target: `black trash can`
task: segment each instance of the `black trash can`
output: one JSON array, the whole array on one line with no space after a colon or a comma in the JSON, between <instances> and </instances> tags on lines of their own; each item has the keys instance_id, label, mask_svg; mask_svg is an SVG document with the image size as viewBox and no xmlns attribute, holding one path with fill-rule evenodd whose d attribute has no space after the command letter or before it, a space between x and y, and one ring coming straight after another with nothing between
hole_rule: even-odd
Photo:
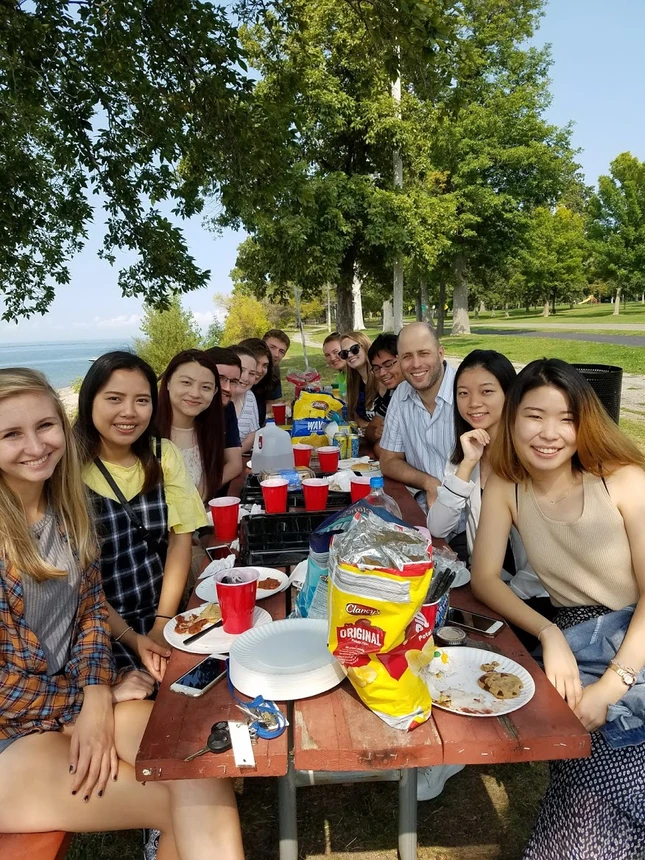
<instances>
[{"instance_id":1,"label":"black trash can","mask_svg":"<svg viewBox=\"0 0 645 860\"><path fill-rule=\"evenodd\" d=\"M621 367L616 366L589 364L572 364L576 369L588 380L610 417L618 424L619 422L623 371Z\"/></svg>"}]
</instances>

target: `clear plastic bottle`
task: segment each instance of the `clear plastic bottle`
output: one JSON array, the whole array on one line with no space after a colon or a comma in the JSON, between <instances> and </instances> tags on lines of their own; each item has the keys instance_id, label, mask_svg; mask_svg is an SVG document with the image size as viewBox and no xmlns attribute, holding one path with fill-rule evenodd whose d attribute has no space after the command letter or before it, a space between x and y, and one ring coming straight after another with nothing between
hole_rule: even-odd
<instances>
[{"instance_id":1,"label":"clear plastic bottle","mask_svg":"<svg viewBox=\"0 0 645 860\"><path fill-rule=\"evenodd\" d=\"M384 492L384 479L381 475L370 478L370 493L364 500L373 507L382 507L395 516L402 519L401 511L396 501L390 496Z\"/></svg>"},{"instance_id":2,"label":"clear plastic bottle","mask_svg":"<svg viewBox=\"0 0 645 860\"><path fill-rule=\"evenodd\" d=\"M252 466L254 474L277 472L281 470L294 469L294 459L292 443L290 434L276 425L273 419L267 419L266 426L256 431L252 457Z\"/></svg>"}]
</instances>

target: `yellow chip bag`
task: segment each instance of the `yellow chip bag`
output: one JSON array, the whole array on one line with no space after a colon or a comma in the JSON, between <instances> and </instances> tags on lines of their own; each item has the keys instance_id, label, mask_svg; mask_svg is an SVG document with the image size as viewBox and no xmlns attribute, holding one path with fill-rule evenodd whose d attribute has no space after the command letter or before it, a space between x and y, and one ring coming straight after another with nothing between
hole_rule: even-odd
<instances>
[{"instance_id":1,"label":"yellow chip bag","mask_svg":"<svg viewBox=\"0 0 645 860\"><path fill-rule=\"evenodd\" d=\"M435 656L432 628L420 610L433 574L431 545L425 541L424 558L404 563L400 567L384 567L366 563L374 552L364 551L365 564L348 563L342 559L348 536L355 533L351 529L333 538L330 557L328 601L329 605L329 650L343 665L351 682L362 701L390 726L408 731L429 719L432 699L421 671ZM419 532L389 523L380 524L375 529L398 529L420 538ZM350 539L360 550L361 541Z\"/></svg>"},{"instance_id":2,"label":"yellow chip bag","mask_svg":"<svg viewBox=\"0 0 645 860\"><path fill-rule=\"evenodd\" d=\"M324 430L331 421L342 422L342 415L343 403L332 396L321 392L302 392L293 407L292 443L311 444L314 448L330 444Z\"/></svg>"}]
</instances>

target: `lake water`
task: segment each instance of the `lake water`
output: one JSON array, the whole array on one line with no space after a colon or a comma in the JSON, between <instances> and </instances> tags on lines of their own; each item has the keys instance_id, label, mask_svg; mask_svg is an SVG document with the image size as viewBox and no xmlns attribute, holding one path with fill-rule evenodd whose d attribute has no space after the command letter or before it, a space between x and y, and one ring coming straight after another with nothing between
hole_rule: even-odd
<instances>
[{"instance_id":1,"label":"lake water","mask_svg":"<svg viewBox=\"0 0 645 860\"><path fill-rule=\"evenodd\" d=\"M91 341L38 343L22 343L0 344L0 368L21 366L35 369L45 374L54 388L66 387L74 380L85 375L90 365L90 360L108 351L119 349L131 350L133 345L126 340L95 340Z\"/></svg>"}]
</instances>

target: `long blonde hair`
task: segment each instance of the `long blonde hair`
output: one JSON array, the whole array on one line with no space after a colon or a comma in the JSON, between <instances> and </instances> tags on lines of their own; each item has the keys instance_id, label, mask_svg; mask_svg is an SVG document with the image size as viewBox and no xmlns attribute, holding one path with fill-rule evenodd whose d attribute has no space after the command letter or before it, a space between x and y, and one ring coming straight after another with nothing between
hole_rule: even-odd
<instances>
[{"instance_id":1,"label":"long blonde hair","mask_svg":"<svg viewBox=\"0 0 645 860\"><path fill-rule=\"evenodd\" d=\"M377 388L374 376L370 371L368 353L371 342L363 332L349 332L341 335L341 343L346 338L353 340L362 347L365 353L367 372L367 380L365 384L365 407L366 411L372 408L377 392ZM347 391L347 404L348 414L351 420L355 420L357 416L356 412L358 404L362 378L359 371L352 369L348 363L346 369Z\"/></svg>"},{"instance_id":2,"label":"long blonde hair","mask_svg":"<svg viewBox=\"0 0 645 860\"><path fill-rule=\"evenodd\" d=\"M80 459L67 415L57 394L42 374L27 368L0 369L0 402L25 393L44 393L50 397L61 421L66 445L64 454L46 484L47 498L55 513L57 519L78 555L81 566L86 569L98 556L97 544L82 476ZM8 565L18 572L29 575L38 581L67 575L68 571L57 570L41 557L28 525L22 501L8 485L0 470L0 554Z\"/></svg>"}]
</instances>

